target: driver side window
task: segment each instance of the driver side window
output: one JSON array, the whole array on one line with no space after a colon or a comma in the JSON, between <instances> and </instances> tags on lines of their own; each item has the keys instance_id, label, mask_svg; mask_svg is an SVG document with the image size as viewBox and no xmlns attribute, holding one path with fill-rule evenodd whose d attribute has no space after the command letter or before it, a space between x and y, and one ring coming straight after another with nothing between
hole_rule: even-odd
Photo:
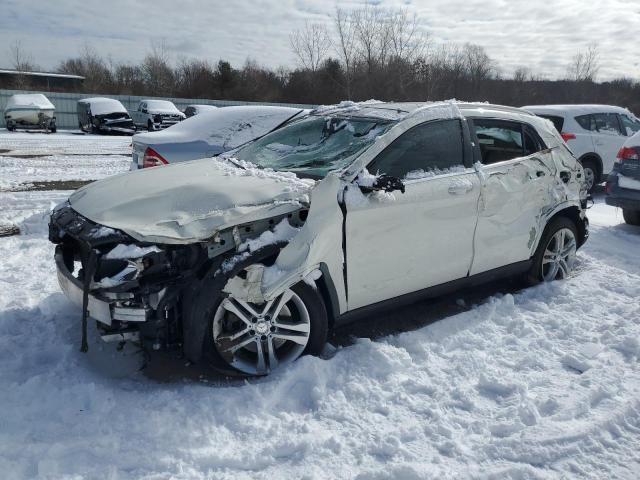
<instances>
[{"instance_id":1,"label":"driver side window","mask_svg":"<svg viewBox=\"0 0 640 480\"><path fill-rule=\"evenodd\" d=\"M439 173L444 170L464 165L463 156L463 134L460 120L456 119L430 122L418 125L410 129L395 140L370 163L367 168L369 172L375 175L384 174L402 179L418 178L427 173Z\"/></svg>"}]
</instances>

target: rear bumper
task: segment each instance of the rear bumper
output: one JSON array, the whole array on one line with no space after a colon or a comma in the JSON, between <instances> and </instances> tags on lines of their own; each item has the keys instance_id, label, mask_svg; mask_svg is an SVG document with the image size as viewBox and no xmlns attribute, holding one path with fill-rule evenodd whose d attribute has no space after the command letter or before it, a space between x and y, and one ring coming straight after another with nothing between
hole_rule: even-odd
<instances>
[{"instance_id":1,"label":"rear bumper","mask_svg":"<svg viewBox=\"0 0 640 480\"><path fill-rule=\"evenodd\" d=\"M618 181L619 177L617 172L614 171L608 176L606 184L606 195L605 200L606 204L624 209L633 210L640 210L640 190L625 188L620 187Z\"/></svg>"}]
</instances>

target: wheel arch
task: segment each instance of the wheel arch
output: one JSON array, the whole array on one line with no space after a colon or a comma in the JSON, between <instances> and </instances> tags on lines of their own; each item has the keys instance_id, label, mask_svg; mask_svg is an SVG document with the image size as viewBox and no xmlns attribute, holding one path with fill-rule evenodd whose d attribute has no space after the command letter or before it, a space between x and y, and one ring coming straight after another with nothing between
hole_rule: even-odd
<instances>
[{"instance_id":1,"label":"wheel arch","mask_svg":"<svg viewBox=\"0 0 640 480\"><path fill-rule=\"evenodd\" d=\"M574 205L563 208L554 213L551 217L548 218L545 227L551 223L555 218L562 217L568 218L570 220L575 224L578 235L578 248L584 244L588 236L587 228L581 216L581 212L580 208Z\"/></svg>"},{"instance_id":2,"label":"wheel arch","mask_svg":"<svg viewBox=\"0 0 640 480\"><path fill-rule=\"evenodd\" d=\"M601 156L594 152L589 152L582 155L578 160L582 166L584 160L585 161L590 160L594 161L598 170L597 173L596 184L602 179L603 173L603 162Z\"/></svg>"}]
</instances>

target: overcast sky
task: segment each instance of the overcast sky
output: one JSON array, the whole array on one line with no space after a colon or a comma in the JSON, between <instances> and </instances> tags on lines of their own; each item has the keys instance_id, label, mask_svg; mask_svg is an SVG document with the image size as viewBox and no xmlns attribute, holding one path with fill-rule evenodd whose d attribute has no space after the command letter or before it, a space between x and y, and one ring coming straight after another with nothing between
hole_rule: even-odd
<instances>
[{"instance_id":1,"label":"overcast sky","mask_svg":"<svg viewBox=\"0 0 640 480\"><path fill-rule=\"evenodd\" d=\"M77 55L86 42L103 56L110 56L114 61L137 62L156 43L164 41L174 61L182 56L216 61L222 57L236 66L241 66L249 56L264 66L295 66L289 43L289 32L304 26L305 20L332 25L331 17L336 7L335 0L156 0L152 1L140 0L0 0L0 67L12 68L9 47L17 39L42 69L54 69L62 59ZM435 43L470 42L482 45L507 76L518 66L526 66L549 78L563 77L573 54L593 41L598 44L601 55L600 80L623 76L640 78L640 0L377 0L384 7L402 6L418 14L423 30L428 32ZM343 9L365 4L358 0L339 1Z\"/></svg>"}]
</instances>

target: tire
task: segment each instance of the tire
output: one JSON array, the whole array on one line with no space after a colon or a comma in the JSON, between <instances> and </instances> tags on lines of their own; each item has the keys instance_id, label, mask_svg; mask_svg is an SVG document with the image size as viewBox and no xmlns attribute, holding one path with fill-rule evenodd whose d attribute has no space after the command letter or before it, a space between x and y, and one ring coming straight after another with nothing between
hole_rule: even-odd
<instances>
[{"instance_id":1,"label":"tire","mask_svg":"<svg viewBox=\"0 0 640 480\"><path fill-rule=\"evenodd\" d=\"M589 193L592 193L596 185L600 183L600 175L597 163L592 158L587 158L581 161L584 172L585 177L585 181L587 184L587 189Z\"/></svg>"},{"instance_id":2,"label":"tire","mask_svg":"<svg viewBox=\"0 0 640 480\"><path fill-rule=\"evenodd\" d=\"M640 210L637 210L623 209L623 217L626 223L630 225L639 226L640 226Z\"/></svg>"},{"instance_id":3,"label":"tire","mask_svg":"<svg viewBox=\"0 0 640 480\"><path fill-rule=\"evenodd\" d=\"M556 217L546 227L533 257L531 267L526 276L526 281L530 285L566 278L574 268L578 235L575 223L567 217ZM564 234L560 241L560 231ZM559 240L562 245L558 248Z\"/></svg>"},{"instance_id":4,"label":"tire","mask_svg":"<svg viewBox=\"0 0 640 480\"><path fill-rule=\"evenodd\" d=\"M154 130L153 125L151 121L148 121L147 125L147 129L149 132L153 132Z\"/></svg>"},{"instance_id":5,"label":"tire","mask_svg":"<svg viewBox=\"0 0 640 480\"><path fill-rule=\"evenodd\" d=\"M287 290L272 303L260 305L249 304L259 316L252 316L243 304L231 295L222 294L214 298L208 293L209 307L204 310L208 324L207 332L205 336L204 357L209 366L224 372L252 376L267 375L275 369L291 362L304 355L320 355L327 340L328 330L328 319L323 299L317 291L306 283L302 282ZM275 312L283 295L292 295L275 317L261 316L266 312L259 310L263 305L268 312ZM284 340L281 336L295 337L296 341ZM246 341L246 345L232 352L230 351ZM259 348L263 353L262 363L259 359ZM235 312L244 316L246 320L242 320ZM306 335L306 344L300 344ZM271 345L273 354L269 353Z\"/></svg>"}]
</instances>

